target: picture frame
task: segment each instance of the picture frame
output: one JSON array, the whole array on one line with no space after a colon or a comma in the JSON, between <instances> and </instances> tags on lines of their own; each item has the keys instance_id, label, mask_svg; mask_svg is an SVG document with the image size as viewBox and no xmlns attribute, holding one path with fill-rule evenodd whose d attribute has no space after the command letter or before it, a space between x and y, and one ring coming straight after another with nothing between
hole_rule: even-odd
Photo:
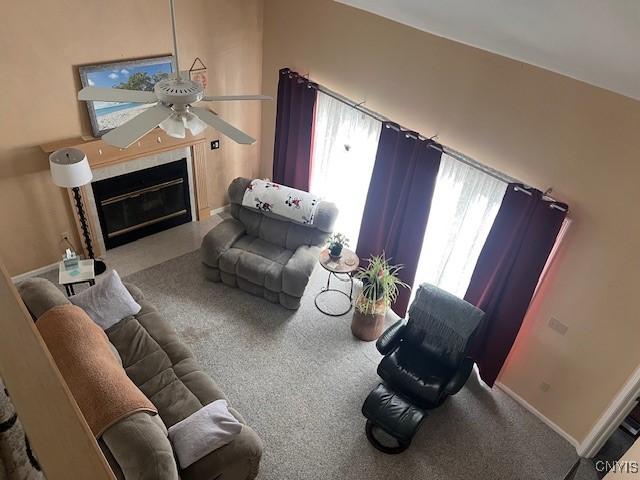
<instances>
[{"instance_id":1,"label":"picture frame","mask_svg":"<svg viewBox=\"0 0 640 480\"><path fill-rule=\"evenodd\" d=\"M83 66L79 67L79 71L82 87L94 86L108 88L124 88L134 90L152 91L154 84L174 72L173 55L164 55L155 57ZM92 101L86 101L87 107L91 123L93 136L100 137L110 130L121 125L152 105L148 104Z\"/></svg>"},{"instance_id":2,"label":"picture frame","mask_svg":"<svg viewBox=\"0 0 640 480\"><path fill-rule=\"evenodd\" d=\"M201 84L206 91L208 83L208 76L207 67L199 57L196 57L189 70L189 76L190 80L195 81Z\"/></svg>"}]
</instances>

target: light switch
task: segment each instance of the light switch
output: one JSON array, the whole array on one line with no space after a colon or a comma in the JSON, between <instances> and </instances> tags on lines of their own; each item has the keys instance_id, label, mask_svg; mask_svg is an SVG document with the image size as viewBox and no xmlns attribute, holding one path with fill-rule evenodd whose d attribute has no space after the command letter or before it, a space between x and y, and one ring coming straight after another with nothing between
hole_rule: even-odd
<instances>
[{"instance_id":1,"label":"light switch","mask_svg":"<svg viewBox=\"0 0 640 480\"><path fill-rule=\"evenodd\" d=\"M568 329L568 326L553 317L551 317L548 324L550 328L551 328L557 332L562 335L565 335Z\"/></svg>"}]
</instances>

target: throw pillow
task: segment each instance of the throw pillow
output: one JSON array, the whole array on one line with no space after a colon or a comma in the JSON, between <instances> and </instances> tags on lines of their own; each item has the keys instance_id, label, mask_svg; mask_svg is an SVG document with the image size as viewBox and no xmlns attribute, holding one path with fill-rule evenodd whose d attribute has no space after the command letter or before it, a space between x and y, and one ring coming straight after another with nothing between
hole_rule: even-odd
<instances>
[{"instance_id":1,"label":"throw pillow","mask_svg":"<svg viewBox=\"0 0 640 480\"><path fill-rule=\"evenodd\" d=\"M183 469L215 450L231 442L242 429L242 424L229 412L226 400L219 399L203 407L188 417L172 426L168 430L168 436L172 443L182 469Z\"/></svg>"},{"instance_id":2,"label":"throw pillow","mask_svg":"<svg viewBox=\"0 0 640 480\"><path fill-rule=\"evenodd\" d=\"M100 282L76 295L69 298L70 301L84 310L94 322L95 322L104 330L114 325L126 317L137 314L141 309L140 305L136 302L123 284L117 272L112 269Z\"/></svg>"}]
</instances>

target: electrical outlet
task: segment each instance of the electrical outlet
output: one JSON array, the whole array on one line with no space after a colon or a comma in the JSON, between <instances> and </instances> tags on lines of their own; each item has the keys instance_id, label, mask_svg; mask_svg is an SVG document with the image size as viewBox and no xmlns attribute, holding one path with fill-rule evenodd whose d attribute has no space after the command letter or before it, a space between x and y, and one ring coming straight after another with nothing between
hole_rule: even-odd
<instances>
[{"instance_id":1,"label":"electrical outlet","mask_svg":"<svg viewBox=\"0 0 640 480\"><path fill-rule=\"evenodd\" d=\"M565 335L568 330L568 326L560 321L553 317L551 317L548 324L550 328L551 328L557 332L561 335Z\"/></svg>"},{"instance_id":2,"label":"electrical outlet","mask_svg":"<svg viewBox=\"0 0 640 480\"><path fill-rule=\"evenodd\" d=\"M542 382L540 385L540 389L541 391L546 393L547 392L551 389L551 386L547 383L546 382Z\"/></svg>"},{"instance_id":3,"label":"electrical outlet","mask_svg":"<svg viewBox=\"0 0 640 480\"><path fill-rule=\"evenodd\" d=\"M216 140L212 140L210 144L211 148L211 150L219 149L220 147L220 142L217 138Z\"/></svg>"}]
</instances>

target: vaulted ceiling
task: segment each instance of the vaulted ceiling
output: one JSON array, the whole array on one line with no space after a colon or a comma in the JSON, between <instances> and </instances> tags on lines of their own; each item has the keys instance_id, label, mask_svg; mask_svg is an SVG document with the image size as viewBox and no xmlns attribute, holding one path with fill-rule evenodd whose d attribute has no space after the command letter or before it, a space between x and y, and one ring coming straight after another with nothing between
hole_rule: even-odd
<instances>
[{"instance_id":1,"label":"vaulted ceiling","mask_svg":"<svg viewBox=\"0 0 640 480\"><path fill-rule=\"evenodd\" d=\"M640 0L387 0L336 0L347 4L431 33L540 67L640 100Z\"/></svg>"}]
</instances>

